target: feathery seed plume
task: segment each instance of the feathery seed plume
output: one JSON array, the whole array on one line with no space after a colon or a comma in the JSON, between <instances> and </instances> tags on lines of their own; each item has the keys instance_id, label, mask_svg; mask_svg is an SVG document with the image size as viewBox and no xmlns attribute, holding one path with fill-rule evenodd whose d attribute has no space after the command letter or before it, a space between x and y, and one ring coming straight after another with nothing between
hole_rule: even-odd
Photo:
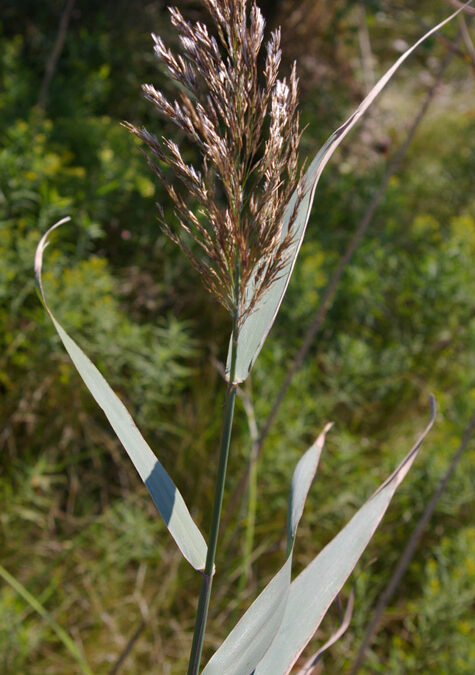
<instances>
[{"instance_id":1,"label":"feathery seed plume","mask_svg":"<svg viewBox=\"0 0 475 675\"><path fill-rule=\"evenodd\" d=\"M148 162L163 184L173 204L179 228L169 227L161 212L160 222L163 232L182 249L214 295L237 319L239 325L256 309L265 294L282 272L294 241L293 226L302 195L301 175L298 171L299 117L297 110L297 77L295 63L288 79L277 79L281 58L280 30L273 31L267 44L263 73L259 75L258 58L264 36L264 19L254 0L248 13L246 0L203 0L216 28L217 40L203 23L188 23L177 8L170 8L171 23L178 32L182 53L175 56L159 36L153 35L155 54L180 86L177 100L171 101L151 84L142 85L144 94L162 116L173 122L199 149L201 157L200 169L186 163L177 144L167 137L158 138L145 129L125 123L126 127L145 142L149 149ZM291 215L287 231L283 233L283 215L291 196L298 186L299 196ZM185 200L168 179L170 174L185 188L191 203ZM192 240L202 249L197 250Z\"/></svg>"}]
</instances>

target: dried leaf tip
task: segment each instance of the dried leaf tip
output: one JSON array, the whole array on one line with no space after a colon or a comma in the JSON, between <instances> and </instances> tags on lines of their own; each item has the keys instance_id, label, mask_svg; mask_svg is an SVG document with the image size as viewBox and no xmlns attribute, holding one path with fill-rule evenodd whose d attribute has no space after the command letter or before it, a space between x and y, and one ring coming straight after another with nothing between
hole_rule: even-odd
<instances>
[{"instance_id":1,"label":"dried leaf tip","mask_svg":"<svg viewBox=\"0 0 475 675\"><path fill-rule=\"evenodd\" d=\"M178 34L181 52L178 56L167 48L160 37L153 35L155 54L180 87L177 100L171 101L151 84L142 85L144 94L162 116L173 123L199 150L200 164L198 168L186 162L179 147L170 139L157 137L145 129L125 123L127 128L146 143L148 162L163 184L172 202L178 227L172 227L160 216L161 228L184 252L214 295L242 323L259 305L265 294L282 273L294 242L293 227L302 192L301 188L291 214L284 215L292 194L302 182L298 169L298 148L301 135L297 108L298 82L295 63L288 79L277 79L281 58L280 30L273 31L267 44L263 73L259 73L258 60L264 37L264 20L255 0L248 6L247 0L202 0L214 24L217 37L211 35L204 23L188 23L177 8L170 8L171 22Z\"/></svg>"}]
</instances>

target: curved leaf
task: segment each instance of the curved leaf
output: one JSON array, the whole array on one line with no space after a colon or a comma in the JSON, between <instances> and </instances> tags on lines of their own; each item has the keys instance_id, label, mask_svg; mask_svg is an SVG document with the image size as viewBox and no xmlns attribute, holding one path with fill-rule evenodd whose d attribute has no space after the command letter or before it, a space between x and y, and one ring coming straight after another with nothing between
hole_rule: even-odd
<instances>
[{"instance_id":1,"label":"curved leaf","mask_svg":"<svg viewBox=\"0 0 475 675\"><path fill-rule=\"evenodd\" d=\"M328 424L315 442L299 461L293 475L289 504L287 552L287 557L284 564L247 611L205 667L202 675L249 675L254 669L271 644L278 631L286 608L291 578L292 552L295 535L303 510L306 497L316 471L327 432L332 424Z\"/></svg>"},{"instance_id":2,"label":"curved leaf","mask_svg":"<svg viewBox=\"0 0 475 675\"><path fill-rule=\"evenodd\" d=\"M339 627L316 653L312 655L303 668L296 673L296 675L313 675L320 659L323 653L331 647L343 636L350 624L353 612L355 595L354 589L352 589L349 597L343 619Z\"/></svg>"},{"instance_id":3,"label":"curved leaf","mask_svg":"<svg viewBox=\"0 0 475 675\"><path fill-rule=\"evenodd\" d=\"M319 179L327 163L341 142L370 106L400 66L421 43L460 13L461 8L430 30L405 52L381 78L372 89L353 114L330 137L314 158L304 177L304 195L297 211L297 216L293 226L295 242L287 263L280 277L270 288L257 309L245 320L240 328L234 382L239 383L245 380L250 372L273 324L289 282L304 236ZM295 192L286 208L281 236L284 237L288 231L288 225L297 200L297 192ZM233 338L231 337L227 360L226 372L228 379L231 368L231 347ZM252 280L246 294L252 298Z\"/></svg>"},{"instance_id":4,"label":"curved leaf","mask_svg":"<svg viewBox=\"0 0 475 675\"><path fill-rule=\"evenodd\" d=\"M431 417L428 425L415 445L393 473L358 511L349 522L292 583L284 616L277 635L271 646L255 670L255 675L287 675L314 634L336 596L352 571L373 535L389 505L395 491L406 475L416 457L423 440L432 426L435 416L435 402L431 396Z\"/></svg>"},{"instance_id":5,"label":"curved leaf","mask_svg":"<svg viewBox=\"0 0 475 675\"><path fill-rule=\"evenodd\" d=\"M64 218L51 227L40 240L35 254L35 272L43 303L68 353L87 387L96 401L102 409L146 486L157 508L185 558L196 570L204 570L207 549L205 540L194 522L180 493L169 476L144 439L126 408L108 384L102 375L56 319L47 305L41 278L43 252L48 244L47 240L50 233L70 218Z\"/></svg>"}]
</instances>

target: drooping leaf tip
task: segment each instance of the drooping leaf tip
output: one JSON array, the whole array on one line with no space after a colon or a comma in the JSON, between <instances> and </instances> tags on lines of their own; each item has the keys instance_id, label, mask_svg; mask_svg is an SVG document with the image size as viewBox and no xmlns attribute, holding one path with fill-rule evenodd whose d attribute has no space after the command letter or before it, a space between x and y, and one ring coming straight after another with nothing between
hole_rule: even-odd
<instances>
[{"instance_id":1,"label":"drooping leaf tip","mask_svg":"<svg viewBox=\"0 0 475 675\"><path fill-rule=\"evenodd\" d=\"M37 246L34 261L34 270L36 283L40 292L41 296L44 302L44 294L41 275L42 271L43 253L49 243L48 238L51 232L67 222L71 220L70 216L66 216L55 223L43 234Z\"/></svg>"}]
</instances>

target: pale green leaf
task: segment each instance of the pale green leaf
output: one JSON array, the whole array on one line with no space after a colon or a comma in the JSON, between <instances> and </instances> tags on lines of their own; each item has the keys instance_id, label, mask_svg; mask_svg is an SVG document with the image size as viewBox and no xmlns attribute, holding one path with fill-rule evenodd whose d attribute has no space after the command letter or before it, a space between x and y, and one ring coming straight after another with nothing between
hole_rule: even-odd
<instances>
[{"instance_id":1,"label":"pale green leaf","mask_svg":"<svg viewBox=\"0 0 475 675\"><path fill-rule=\"evenodd\" d=\"M300 459L293 476L289 502L287 559L284 564L247 611L205 667L202 675L249 675L254 669L271 644L278 630L285 611L290 586L293 543L297 527L302 514L306 497L317 468L326 434L331 425L327 425L314 444Z\"/></svg>"},{"instance_id":2,"label":"pale green leaf","mask_svg":"<svg viewBox=\"0 0 475 675\"><path fill-rule=\"evenodd\" d=\"M144 439L124 405L98 370L56 319L47 305L41 278L43 253L47 245L47 240L50 232L70 219L65 217L47 231L38 244L35 259L35 272L43 303L69 355L90 392L103 411L128 454L141 478L147 487L156 506L182 553L196 570L204 570L207 551L205 540L194 522L180 493L169 476Z\"/></svg>"},{"instance_id":3,"label":"pale green leaf","mask_svg":"<svg viewBox=\"0 0 475 675\"><path fill-rule=\"evenodd\" d=\"M415 445L393 473L360 509L349 522L291 584L285 611L277 636L255 670L255 675L287 675L318 628L328 609L350 574L367 546L388 507L396 489L408 472L417 454L423 440L432 426L435 415L434 401L431 396L431 420Z\"/></svg>"},{"instance_id":4,"label":"pale green leaf","mask_svg":"<svg viewBox=\"0 0 475 675\"><path fill-rule=\"evenodd\" d=\"M353 114L331 136L317 154L310 165L304 177L304 196L299 206L293 228L295 242L288 260L279 278L270 288L257 309L246 318L239 330L239 335L234 382L239 383L245 380L250 372L273 324L289 282L304 236L319 179L327 163L341 142L370 106L400 66L420 44L452 19L462 10L460 9L430 30L403 54L381 78L372 89ZM297 200L297 193L293 194L285 211L282 233L282 238L287 234L289 222ZM228 379L231 369L231 347L233 339L231 335L226 369ZM246 296L252 298L252 279L246 291Z\"/></svg>"},{"instance_id":5,"label":"pale green leaf","mask_svg":"<svg viewBox=\"0 0 475 675\"><path fill-rule=\"evenodd\" d=\"M314 444L306 451L297 464L293 474L289 498L289 503L287 523L287 545L288 549L293 546L297 530L304 508L307 496L315 475L318 465L326 435L332 426L330 422L325 427L323 431L319 436Z\"/></svg>"}]
</instances>

